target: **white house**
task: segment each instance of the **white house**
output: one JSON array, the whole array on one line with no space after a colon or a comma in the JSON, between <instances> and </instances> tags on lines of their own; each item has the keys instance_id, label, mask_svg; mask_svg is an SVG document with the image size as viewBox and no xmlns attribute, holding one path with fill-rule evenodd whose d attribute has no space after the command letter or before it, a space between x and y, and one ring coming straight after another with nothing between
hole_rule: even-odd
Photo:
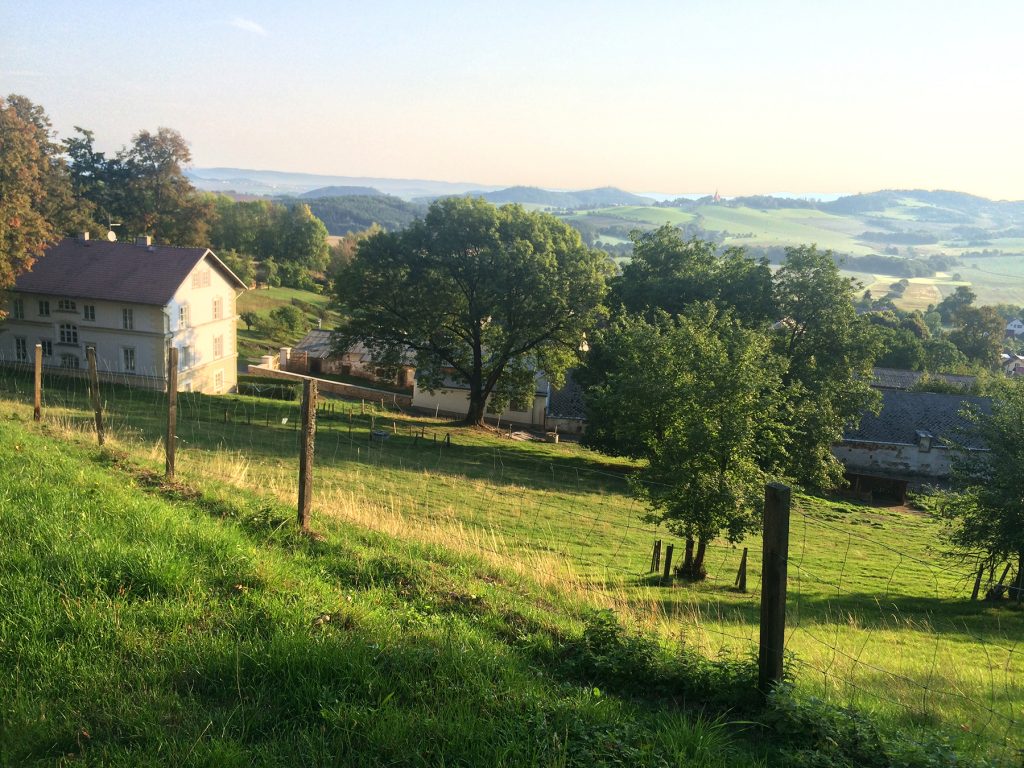
<instances>
[{"instance_id":1,"label":"white house","mask_svg":"<svg viewBox=\"0 0 1024 768\"><path fill-rule=\"evenodd\" d=\"M1024 321L1018 318L1015 318L1007 323L1006 328L1006 333L1008 336L1012 334L1013 336L1018 337L1024 335Z\"/></svg>"},{"instance_id":2,"label":"white house","mask_svg":"<svg viewBox=\"0 0 1024 768\"><path fill-rule=\"evenodd\" d=\"M236 297L246 286L208 249L151 245L151 238L139 238L134 244L90 240L87 233L78 238L68 238L47 249L30 271L19 276L9 295L8 316L0 327L0 363L32 364L35 344L42 344L44 366L73 370L85 368L86 347L95 347L98 368L103 378L129 381L158 390L167 386L167 351L173 346L179 348L179 390L226 393L237 385Z\"/></svg>"}]
</instances>

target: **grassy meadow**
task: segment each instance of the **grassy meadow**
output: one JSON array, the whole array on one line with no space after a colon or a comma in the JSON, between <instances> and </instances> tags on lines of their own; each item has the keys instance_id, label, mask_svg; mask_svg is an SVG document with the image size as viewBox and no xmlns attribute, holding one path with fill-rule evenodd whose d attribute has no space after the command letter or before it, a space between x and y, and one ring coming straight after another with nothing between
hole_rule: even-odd
<instances>
[{"instance_id":1,"label":"grassy meadow","mask_svg":"<svg viewBox=\"0 0 1024 768\"><path fill-rule=\"evenodd\" d=\"M629 463L600 456L570 443L549 444L486 433L365 404L331 401L319 417L313 527L328 534L343 528L480 561L523 580L557 605L613 609L628 627L657 635L665 645L697 651L704 657L743 661L756 649L761 544L756 537L749 539L749 593L732 589L742 550L719 541L709 550L707 583L666 586L647 572L654 539L675 544L678 563L683 543L641 521L642 510L628 492ZM870 506L837 499L799 497L792 517L787 649L796 692L869 711L902 733L941 733L967 750L992 750L1004 756L1022 745L1020 723L1024 710L1024 613L1009 606L970 601L970 567L942 558L936 522L912 509ZM226 497L250 491L285 506L296 494L298 405L244 397L183 394L179 403L179 477ZM107 386L104 396L117 445L130 446L142 466L158 468L162 460L163 395ZM89 415L81 382L54 377L46 383L46 418L76 441L88 441ZM29 419L28 380L5 371L0 382L3 409L19 420ZM387 439L371 439L371 429L383 430Z\"/></svg>"},{"instance_id":2,"label":"grassy meadow","mask_svg":"<svg viewBox=\"0 0 1024 768\"><path fill-rule=\"evenodd\" d=\"M324 327L332 327L334 316L328 308L330 297L325 295L309 291L284 287L273 287L245 291L239 296L236 309L238 313L251 312L264 317L275 308L283 306L298 306L302 311L308 327L315 328L319 319L324 317ZM296 343L299 339L279 339L271 338L256 328L249 328L243 322L239 322L237 334L238 353L240 359L257 362L262 355L276 353L280 347Z\"/></svg>"}]
</instances>

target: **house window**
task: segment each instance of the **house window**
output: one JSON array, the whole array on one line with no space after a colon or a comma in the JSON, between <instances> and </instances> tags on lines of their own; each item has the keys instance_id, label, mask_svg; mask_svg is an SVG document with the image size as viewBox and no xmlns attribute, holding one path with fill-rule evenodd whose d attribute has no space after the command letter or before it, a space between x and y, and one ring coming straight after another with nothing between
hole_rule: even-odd
<instances>
[{"instance_id":1,"label":"house window","mask_svg":"<svg viewBox=\"0 0 1024 768\"><path fill-rule=\"evenodd\" d=\"M133 309L129 308L122 308L122 319L123 329L129 330L133 330Z\"/></svg>"},{"instance_id":2,"label":"house window","mask_svg":"<svg viewBox=\"0 0 1024 768\"><path fill-rule=\"evenodd\" d=\"M69 299L60 299L58 301L57 310L61 312L77 312L76 302Z\"/></svg>"},{"instance_id":3,"label":"house window","mask_svg":"<svg viewBox=\"0 0 1024 768\"><path fill-rule=\"evenodd\" d=\"M48 300L41 300L38 302L39 316L46 317L50 316L50 309Z\"/></svg>"},{"instance_id":4,"label":"house window","mask_svg":"<svg viewBox=\"0 0 1024 768\"><path fill-rule=\"evenodd\" d=\"M77 326L69 324L61 324L59 330L60 344L78 344L78 331Z\"/></svg>"},{"instance_id":5,"label":"house window","mask_svg":"<svg viewBox=\"0 0 1024 768\"><path fill-rule=\"evenodd\" d=\"M52 341L48 339L41 339L40 342L42 349L42 353L44 357L53 357L53 352Z\"/></svg>"},{"instance_id":6,"label":"house window","mask_svg":"<svg viewBox=\"0 0 1024 768\"><path fill-rule=\"evenodd\" d=\"M95 321L95 305L83 305L83 316L84 320L89 321Z\"/></svg>"},{"instance_id":7,"label":"house window","mask_svg":"<svg viewBox=\"0 0 1024 768\"><path fill-rule=\"evenodd\" d=\"M184 329L188 327L189 323L189 309L188 305L183 305L179 307L179 329Z\"/></svg>"},{"instance_id":8,"label":"house window","mask_svg":"<svg viewBox=\"0 0 1024 768\"><path fill-rule=\"evenodd\" d=\"M213 382L214 392L218 393L222 391L224 386L224 374L223 370L217 370L214 375L214 384Z\"/></svg>"},{"instance_id":9,"label":"house window","mask_svg":"<svg viewBox=\"0 0 1024 768\"><path fill-rule=\"evenodd\" d=\"M28 362L27 341L25 338L17 337L15 339L15 346L16 360L19 362Z\"/></svg>"},{"instance_id":10,"label":"house window","mask_svg":"<svg viewBox=\"0 0 1024 768\"><path fill-rule=\"evenodd\" d=\"M192 276L192 288L197 289L211 286L210 285L210 269L201 269L194 272Z\"/></svg>"},{"instance_id":11,"label":"house window","mask_svg":"<svg viewBox=\"0 0 1024 768\"><path fill-rule=\"evenodd\" d=\"M192 366L192 346L182 346L179 351L179 370L186 370Z\"/></svg>"},{"instance_id":12,"label":"house window","mask_svg":"<svg viewBox=\"0 0 1024 768\"><path fill-rule=\"evenodd\" d=\"M224 356L224 341L222 335L219 335L213 338L213 354L214 358L219 358Z\"/></svg>"},{"instance_id":13,"label":"house window","mask_svg":"<svg viewBox=\"0 0 1024 768\"><path fill-rule=\"evenodd\" d=\"M73 354L61 354L60 367L71 369L76 369L80 368L80 361L78 356Z\"/></svg>"},{"instance_id":14,"label":"house window","mask_svg":"<svg viewBox=\"0 0 1024 768\"><path fill-rule=\"evenodd\" d=\"M136 357L135 348L125 347L122 350L122 371L126 373L135 373L136 369Z\"/></svg>"},{"instance_id":15,"label":"house window","mask_svg":"<svg viewBox=\"0 0 1024 768\"><path fill-rule=\"evenodd\" d=\"M213 302L213 319L218 320L222 319L223 315L223 299L220 297L216 297Z\"/></svg>"},{"instance_id":16,"label":"house window","mask_svg":"<svg viewBox=\"0 0 1024 768\"><path fill-rule=\"evenodd\" d=\"M24 319L24 303L22 299L18 298L13 300L12 307L12 313L13 319L18 319L16 320Z\"/></svg>"}]
</instances>

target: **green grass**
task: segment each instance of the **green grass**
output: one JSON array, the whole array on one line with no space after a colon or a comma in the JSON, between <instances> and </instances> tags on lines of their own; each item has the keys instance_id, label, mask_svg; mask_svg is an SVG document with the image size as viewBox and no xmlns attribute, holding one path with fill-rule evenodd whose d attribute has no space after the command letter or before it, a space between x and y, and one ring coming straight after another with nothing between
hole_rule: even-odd
<instances>
[{"instance_id":1,"label":"green grass","mask_svg":"<svg viewBox=\"0 0 1024 768\"><path fill-rule=\"evenodd\" d=\"M316 328L318 320L323 319L323 327L328 328L332 327L335 319L335 314L328 309L330 297L310 291L281 287L274 287L267 289L248 290L241 294L237 303L237 313L252 312L265 317L272 310L278 307L292 305L295 301L300 303L308 327ZM247 327L240 321L237 336L238 352L240 359L257 362L262 355L277 353L281 346L293 345L301 339L301 334L295 338L270 338L256 329Z\"/></svg>"},{"instance_id":2,"label":"green grass","mask_svg":"<svg viewBox=\"0 0 1024 768\"><path fill-rule=\"evenodd\" d=\"M11 765L423 765L752 765L752 748L733 739L725 727L662 702L658 707L599 689L600 671L589 681L579 675L591 657L578 627L484 564L334 523L318 541L291 532L285 510L237 493L216 498L158 486L114 454L58 443L10 422L0 425L1 572L0 659L4 727L0 736L0 760Z\"/></svg>"},{"instance_id":3,"label":"green grass","mask_svg":"<svg viewBox=\"0 0 1024 768\"><path fill-rule=\"evenodd\" d=\"M584 606L614 608L627 624L712 658L745 659L756 645L760 540L749 539L751 594L731 591L741 550L719 542L711 548L707 583L664 587L646 575L652 541L660 537L681 551L681 542L644 523L624 481L631 464L596 455L573 445L514 441L400 413L362 412L359 404L335 403L319 422L314 497L317 529L373 532L401 545L483 562L529 584L563 612L578 616ZM1006 750L1005 735L1020 746L1018 729L1024 698L1024 657L1017 644L1024 633L1024 614L1009 607L970 602L966 569L941 558L937 525L929 518L905 509L866 506L837 500L801 497L793 516L788 641L797 693L855 705L905 734L943 733L966 749ZM193 484L216 483L253 490L282 504L295 496L298 406L248 398L183 395L179 409L179 474ZM152 462L159 462L163 396L106 387L109 416L118 439ZM46 382L48 417L74 430L87 427L89 416L80 384L54 378ZM0 377L9 411L28 419L27 381L7 373ZM392 432L385 442L370 441L370 426Z\"/></svg>"}]
</instances>

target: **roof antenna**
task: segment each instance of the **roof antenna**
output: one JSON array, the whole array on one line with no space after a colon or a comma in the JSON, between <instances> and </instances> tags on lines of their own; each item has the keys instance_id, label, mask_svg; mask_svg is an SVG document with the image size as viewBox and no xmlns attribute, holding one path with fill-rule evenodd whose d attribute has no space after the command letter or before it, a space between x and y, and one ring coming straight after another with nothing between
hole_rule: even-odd
<instances>
[{"instance_id":1,"label":"roof antenna","mask_svg":"<svg viewBox=\"0 0 1024 768\"><path fill-rule=\"evenodd\" d=\"M113 231L113 227L118 226L123 226L123 223L116 223L111 221L108 215L108 231L106 237L108 241L112 243L117 241L117 234Z\"/></svg>"}]
</instances>

